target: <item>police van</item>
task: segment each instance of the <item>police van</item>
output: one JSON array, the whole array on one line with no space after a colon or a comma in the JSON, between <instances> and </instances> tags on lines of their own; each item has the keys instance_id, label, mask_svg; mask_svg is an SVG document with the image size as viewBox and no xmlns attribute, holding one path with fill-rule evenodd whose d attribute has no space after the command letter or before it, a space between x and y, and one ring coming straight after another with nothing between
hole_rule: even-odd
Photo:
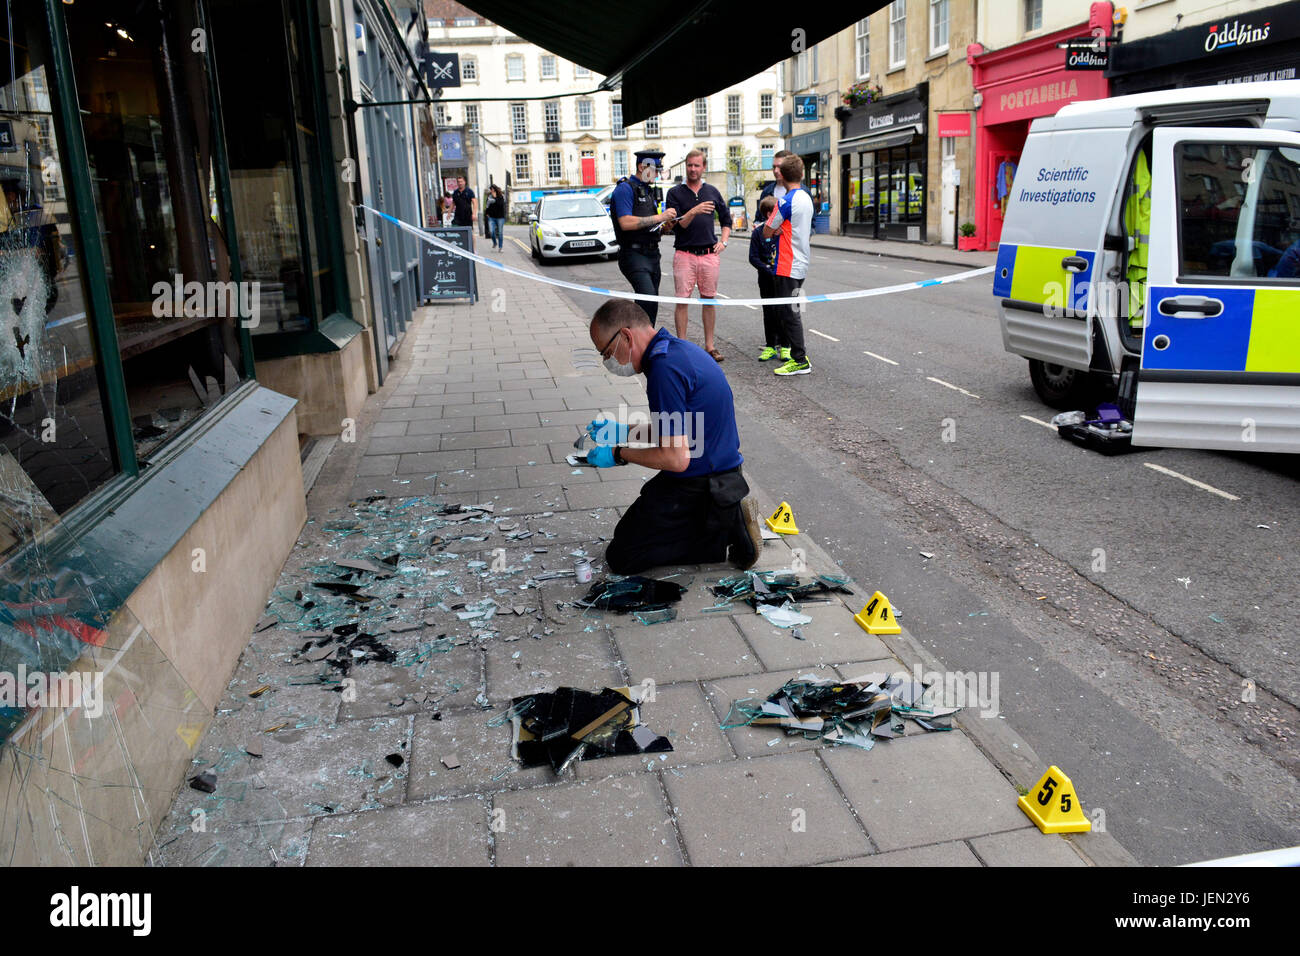
<instances>
[{"instance_id":1,"label":"police van","mask_svg":"<svg viewBox=\"0 0 1300 956\"><path fill-rule=\"evenodd\" d=\"M1170 90L1074 104L1032 125L1018 168L995 264L993 292L998 299L1004 348L1029 360L1031 381L1041 399L1055 408L1080 409L1111 399L1132 422L1132 445L1300 453L1300 80Z\"/></svg>"}]
</instances>

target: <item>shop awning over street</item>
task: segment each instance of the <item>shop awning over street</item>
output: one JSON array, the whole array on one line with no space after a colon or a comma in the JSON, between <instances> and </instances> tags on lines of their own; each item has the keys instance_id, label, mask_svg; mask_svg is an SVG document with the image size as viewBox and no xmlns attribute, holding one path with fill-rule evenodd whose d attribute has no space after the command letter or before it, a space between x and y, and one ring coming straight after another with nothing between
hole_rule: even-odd
<instances>
[{"instance_id":1,"label":"shop awning over street","mask_svg":"<svg viewBox=\"0 0 1300 956\"><path fill-rule=\"evenodd\" d=\"M584 5L579 12L560 14L556 7L531 0L470 0L473 10L530 42L603 75L609 88L621 82L623 121L629 125L737 83L826 38L886 5L886 0L849 5L831 4L782 15L780 7L756 4L749 0L681 0L652 4L603 2Z\"/></svg>"}]
</instances>

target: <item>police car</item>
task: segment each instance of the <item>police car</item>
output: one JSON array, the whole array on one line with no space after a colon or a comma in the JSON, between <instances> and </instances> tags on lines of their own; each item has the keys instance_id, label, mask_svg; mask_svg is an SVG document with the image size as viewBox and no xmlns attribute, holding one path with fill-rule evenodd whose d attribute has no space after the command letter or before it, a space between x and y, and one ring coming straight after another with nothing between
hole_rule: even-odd
<instances>
[{"instance_id":1,"label":"police car","mask_svg":"<svg viewBox=\"0 0 1300 956\"><path fill-rule=\"evenodd\" d=\"M999 246L993 282L1005 350L1028 358L1031 382L1043 402L1060 409L1085 409L1112 399L1132 425L1132 445L1300 453L1300 83L1283 81L1161 91L1068 105L1053 117L1034 120L1022 154Z\"/></svg>"},{"instance_id":2,"label":"police car","mask_svg":"<svg viewBox=\"0 0 1300 956\"><path fill-rule=\"evenodd\" d=\"M594 195L583 193L570 193L546 196L541 199L535 215L530 217L530 247L533 258L539 261L576 256L602 255L610 259L617 258L618 248L613 226L607 211Z\"/></svg>"}]
</instances>

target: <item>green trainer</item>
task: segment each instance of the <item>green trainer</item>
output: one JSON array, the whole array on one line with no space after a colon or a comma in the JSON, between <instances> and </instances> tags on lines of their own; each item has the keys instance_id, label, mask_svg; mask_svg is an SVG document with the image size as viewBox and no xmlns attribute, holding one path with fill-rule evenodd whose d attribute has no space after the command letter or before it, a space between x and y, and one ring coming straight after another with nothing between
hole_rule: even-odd
<instances>
[{"instance_id":1,"label":"green trainer","mask_svg":"<svg viewBox=\"0 0 1300 956\"><path fill-rule=\"evenodd\" d=\"M780 357L782 360L787 362L791 360L791 349L788 347L783 347L778 350L780 353Z\"/></svg>"},{"instance_id":2,"label":"green trainer","mask_svg":"<svg viewBox=\"0 0 1300 956\"><path fill-rule=\"evenodd\" d=\"M809 374L811 370L811 363L806 359L801 363L792 359L774 370L776 375L794 375Z\"/></svg>"},{"instance_id":3,"label":"green trainer","mask_svg":"<svg viewBox=\"0 0 1300 956\"><path fill-rule=\"evenodd\" d=\"M779 353L778 349L768 346L763 349L759 354L758 359L761 363L772 359L778 357Z\"/></svg>"}]
</instances>

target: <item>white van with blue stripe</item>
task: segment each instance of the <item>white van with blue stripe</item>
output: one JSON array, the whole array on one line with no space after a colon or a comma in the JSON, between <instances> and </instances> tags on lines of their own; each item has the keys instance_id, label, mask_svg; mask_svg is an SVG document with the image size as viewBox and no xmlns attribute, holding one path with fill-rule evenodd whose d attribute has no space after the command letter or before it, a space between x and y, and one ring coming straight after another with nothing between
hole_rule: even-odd
<instances>
[{"instance_id":1,"label":"white van with blue stripe","mask_svg":"<svg viewBox=\"0 0 1300 956\"><path fill-rule=\"evenodd\" d=\"M1114 399L1133 424L1133 445L1300 452L1300 80L1162 91L1068 105L1053 117L1034 120L1021 157L999 246L992 290L999 300L1004 348L1029 360L1031 379L1040 398L1053 407L1075 409ZM1142 206L1149 183L1149 218Z\"/></svg>"}]
</instances>

